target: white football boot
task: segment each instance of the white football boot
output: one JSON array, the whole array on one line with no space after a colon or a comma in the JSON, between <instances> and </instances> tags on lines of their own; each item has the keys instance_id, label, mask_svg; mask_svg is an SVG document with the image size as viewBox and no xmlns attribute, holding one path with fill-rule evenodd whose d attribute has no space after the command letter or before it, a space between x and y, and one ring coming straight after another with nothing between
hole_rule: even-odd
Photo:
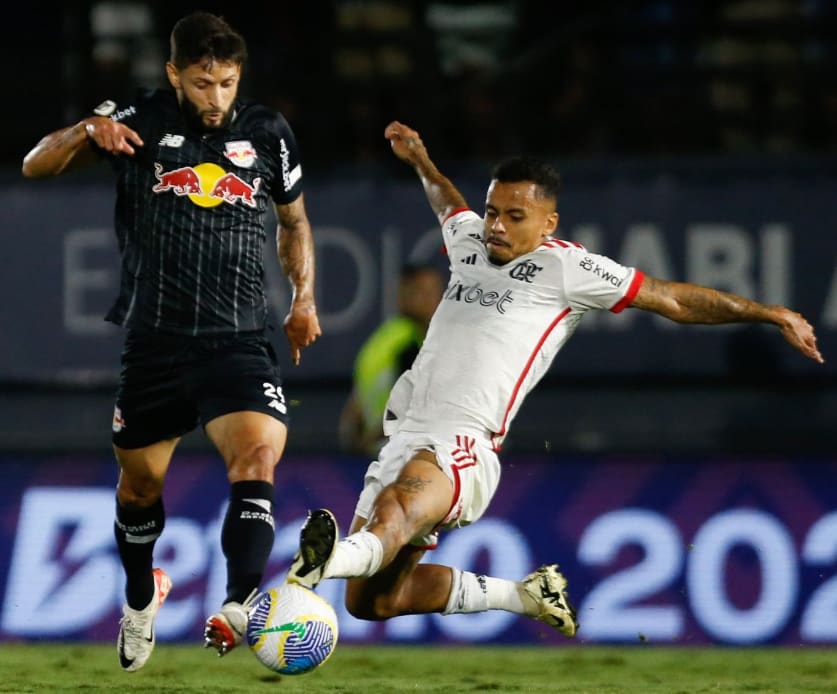
<instances>
[{"instance_id":1,"label":"white football boot","mask_svg":"<svg viewBox=\"0 0 837 694\"><path fill-rule=\"evenodd\" d=\"M534 617L554 628L567 637L575 636L578 626L576 619L576 613L569 601L567 594L567 580L558 570L558 565L554 564L540 567L521 581L521 585L526 594L533 600L538 610Z\"/></svg>"},{"instance_id":2,"label":"white football boot","mask_svg":"<svg viewBox=\"0 0 837 694\"><path fill-rule=\"evenodd\" d=\"M121 667L127 671L135 671L144 666L153 651L155 644L154 620L172 587L171 581L166 573L162 569L156 568L153 572L155 587L155 593L148 606L141 610L135 610L129 607L126 602L123 606L123 616L120 620L120 627L117 645L118 654Z\"/></svg>"}]
</instances>

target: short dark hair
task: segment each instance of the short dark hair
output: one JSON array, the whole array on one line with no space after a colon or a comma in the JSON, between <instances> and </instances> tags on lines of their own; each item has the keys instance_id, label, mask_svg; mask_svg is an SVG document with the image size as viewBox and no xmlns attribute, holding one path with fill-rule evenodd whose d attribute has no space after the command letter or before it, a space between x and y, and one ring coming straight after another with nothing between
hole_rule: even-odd
<instances>
[{"instance_id":1,"label":"short dark hair","mask_svg":"<svg viewBox=\"0 0 837 694\"><path fill-rule=\"evenodd\" d=\"M172 30L170 38L170 60L177 69L181 70L191 65L209 61L226 62L243 65L247 58L247 49L245 39L221 17L207 12L197 11L186 16L177 21Z\"/></svg>"},{"instance_id":2,"label":"short dark hair","mask_svg":"<svg viewBox=\"0 0 837 694\"><path fill-rule=\"evenodd\" d=\"M530 181L536 184L540 198L552 198L557 203L561 188L561 179L559 171L544 161L528 156L514 156L503 160L497 164L492 172L492 179L502 183L513 183L525 181Z\"/></svg>"}]
</instances>

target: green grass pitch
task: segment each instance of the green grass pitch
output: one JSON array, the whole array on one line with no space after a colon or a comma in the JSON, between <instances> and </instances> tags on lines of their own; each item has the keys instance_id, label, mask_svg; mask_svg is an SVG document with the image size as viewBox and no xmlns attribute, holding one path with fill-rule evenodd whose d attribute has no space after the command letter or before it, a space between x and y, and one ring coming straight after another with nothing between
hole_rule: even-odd
<instances>
[{"instance_id":1,"label":"green grass pitch","mask_svg":"<svg viewBox=\"0 0 837 694\"><path fill-rule=\"evenodd\" d=\"M337 693L390 694L394 692L436 692L446 694L465 692L572 692L576 694L691 694L705 692L790 693L837 691L837 650L806 648L684 648L649 645L614 647L575 645L567 647L439 646L339 646L330 660L318 670L304 675L279 677L262 666L246 648L239 648L222 659L196 645L159 644L146 667L135 673L123 673L118 665L115 645L0 643L0 692L17 694L51 692L94 693L98 692L201 693Z\"/></svg>"}]
</instances>

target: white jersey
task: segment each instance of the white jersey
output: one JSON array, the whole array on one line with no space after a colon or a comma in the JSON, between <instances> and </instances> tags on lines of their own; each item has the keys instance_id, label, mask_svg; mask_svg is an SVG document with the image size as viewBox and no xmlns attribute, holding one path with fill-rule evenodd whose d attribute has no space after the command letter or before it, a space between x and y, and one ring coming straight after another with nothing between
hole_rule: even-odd
<instances>
[{"instance_id":1,"label":"white jersey","mask_svg":"<svg viewBox=\"0 0 837 694\"><path fill-rule=\"evenodd\" d=\"M388 431L397 430L440 434L469 432L488 437L497 451L526 395L546 373L558 351L571 336L584 313L591 309L608 309L617 313L631 303L642 281L643 272L590 252L577 244L550 239L531 252L501 266L490 263L483 240L485 222L475 213L468 209L456 211L441 225L450 264L450 281L429 326L423 345L411 368L394 386L388 407Z\"/></svg>"}]
</instances>

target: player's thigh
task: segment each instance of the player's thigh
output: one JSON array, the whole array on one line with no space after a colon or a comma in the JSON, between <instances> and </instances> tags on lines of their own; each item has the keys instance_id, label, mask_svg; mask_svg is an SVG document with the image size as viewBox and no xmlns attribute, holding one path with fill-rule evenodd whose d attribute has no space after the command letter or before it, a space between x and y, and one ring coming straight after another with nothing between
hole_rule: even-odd
<instances>
[{"instance_id":1,"label":"player's thigh","mask_svg":"<svg viewBox=\"0 0 837 694\"><path fill-rule=\"evenodd\" d=\"M218 449L225 461L230 481L249 480L272 481L274 467L283 453L287 436L287 409L275 353L267 339L259 334L228 339L194 376L200 419L208 436Z\"/></svg>"},{"instance_id":2,"label":"player's thigh","mask_svg":"<svg viewBox=\"0 0 837 694\"><path fill-rule=\"evenodd\" d=\"M404 530L404 545L417 537L430 533L448 514L454 497L454 490L451 481L438 465L434 454L428 450L420 450L415 452L411 458L401 470L396 480L382 489L374 504L370 520L371 527L380 523L400 523Z\"/></svg>"},{"instance_id":3,"label":"player's thigh","mask_svg":"<svg viewBox=\"0 0 837 694\"><path fill-rule=\"evenodd\" d=\"M152 503L159 497L162 490L166 473L179 438L173 438L138 448L124 448L114 445L114 451L119 467L118 492L121 503L133 503L137 504Z\"/></svg>"}]
</instances>

